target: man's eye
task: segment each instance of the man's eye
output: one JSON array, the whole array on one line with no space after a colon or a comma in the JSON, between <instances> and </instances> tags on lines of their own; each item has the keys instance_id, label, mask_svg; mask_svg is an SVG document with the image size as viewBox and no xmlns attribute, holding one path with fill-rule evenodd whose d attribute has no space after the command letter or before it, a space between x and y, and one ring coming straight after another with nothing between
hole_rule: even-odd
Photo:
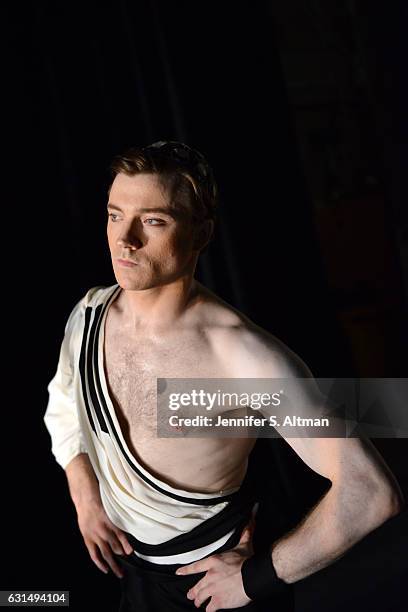
<instances>
[{"instance_id":1,"label":"man's eye","mask_svg":"<svg viewBox=\"0 0 408 612\"><path fill-rule=\"evenodd\" d=\"M118 219L115 219L119 216L113 213L108 213L108 215L113 223L114 222Z\"/></svg>"},{"instance_id":2,"label":"man's eye","mask_svg":"<svg viewBox=\"0 0 408 612\"><path fill-rule=\"evenodd\" d=\"M154 218L149 218L145 220L147 224L152 225L164 225L165 223L162 219Z\"/></svg>"}]
</instances>

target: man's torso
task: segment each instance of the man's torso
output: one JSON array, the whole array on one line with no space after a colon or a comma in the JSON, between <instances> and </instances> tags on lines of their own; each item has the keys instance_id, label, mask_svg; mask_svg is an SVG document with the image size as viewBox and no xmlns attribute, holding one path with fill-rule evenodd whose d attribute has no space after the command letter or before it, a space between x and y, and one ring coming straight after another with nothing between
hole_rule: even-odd
<instances>
[{"instance_id":1,"label":"man's torso","mask_svg":"<svg viewBox=\"0 0 408 612\"><path fill-rule=\"evenodd\" d=\"M156 378L235 378L252 375L249 351L237 352L240 336L248 335L248 321L223 302L205 298L194 320L194 324L167 331L159 336L132 330L124 319L123 311L118 300L112 303L106 315L104 341L104 359L105 373L109 391L122 432L129 449L141 464L155 476L173 486L191 491L212 492L226 490L240 485L246 472L248 456L255 442L254 438L219 437L159 438L157 432Z\"/></svg>"}]
</instances>

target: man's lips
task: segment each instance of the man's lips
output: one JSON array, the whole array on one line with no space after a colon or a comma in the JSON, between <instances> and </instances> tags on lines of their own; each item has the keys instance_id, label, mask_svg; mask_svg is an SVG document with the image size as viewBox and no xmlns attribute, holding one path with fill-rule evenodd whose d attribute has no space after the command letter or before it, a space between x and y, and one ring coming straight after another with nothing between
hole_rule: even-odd
<instances>
[{"instance_id":1,"label":"man's lips","mask_svg":"<svg viewBox=\"0 0 408 612\"><path fill-rule=\"evenodd\" d=\"M131 261L133 260L123 259L118 258L117 261L119 264L120 265L127 267L133 267L137 265L136 262Z\"/></svg>"}]
</instances>

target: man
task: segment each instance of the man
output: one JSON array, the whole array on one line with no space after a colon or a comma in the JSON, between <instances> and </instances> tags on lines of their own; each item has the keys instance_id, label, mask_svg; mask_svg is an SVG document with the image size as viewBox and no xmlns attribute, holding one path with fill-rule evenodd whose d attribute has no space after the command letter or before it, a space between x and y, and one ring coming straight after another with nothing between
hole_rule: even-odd
<instances>
[{"instance_id":1,"label":"man","mask_svg":"<svg viewBox=\"0 0 408 612\"><path fill-rule=\"evenodd\" d=\"M44 419L52 440L52 449L58 463L65 469L82 536L93 561L105 573L109 568L122 579L122 610L189 610L200 606L208 612L223 609L257 609L257 601L277 597L293 583L330 564L366 534L400 511L402 502L398 484L370 442L352 438L285 438L307 465L331 481L331 488L300 525L261 553L253 554L251 539L256 500L247 471L248 457L254 445L254 438L161 438L157 436L156 378L311 378L311 372L298 356L274 336L260 328L193 278L198 256L212 238L217 191L212 171L201 154L181 143L160 141L142 149L132 149L112 163L114 178L109 191L107 235L117 285L93 288L76 304L67 322L57 370L48 387L50 398Z\"/></svg>"}]
</instances>

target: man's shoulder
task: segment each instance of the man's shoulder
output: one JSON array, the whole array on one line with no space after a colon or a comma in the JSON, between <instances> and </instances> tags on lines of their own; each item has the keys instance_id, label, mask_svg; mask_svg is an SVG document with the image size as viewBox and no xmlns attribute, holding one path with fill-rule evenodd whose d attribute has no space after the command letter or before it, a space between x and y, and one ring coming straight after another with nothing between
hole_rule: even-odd
<instances>
[{"instance_id":1,"label":"man's shoulder","mask_svg":"<svg viewBox=\"0 0 408 612\"><path fill-rule=\"evenodd\" d=\"M277 336L244 317L239 324L227 330L231 354L235 355L234 360L245 369L239 374L243 376L268 377L282 377L291 376L298 367L304 365L300 357L282 340Z\"/></svg>"},{"instance_id":2,"label":"man's shoulder","mask_svg":"<svg viewBox=\"0 0 408 612\"><path fill-rule=\"evenodd\" d=\"M87 290L82 299L84 307L92 306L90 307L95 307L106 302L118 288L119 286L117 283L109 286L104 285L100 285L94 286Z\"/></svg>"},{"instance_id":3,"label":"man's shoulder","mask_svg":"<svg viewBox=\"0 0 408 612\"><path fill-rule=\"evenodd\" d=\"M222 349L228 357L237 375L261 377L285 377L294 376L307 377L310 371L300 356L281 339L276 335L256 324L243 313L222 300L218 301L215 306L217 313L215 319L218 323L214 328L214 336Z\"/></svg>"},{"instance_id":4,"label":"man's shoulder","mask_svg":"<svg viewBox=\"0 0 408 612\"><path fill-rule=\"evenodd\" d=\"M117 289L118 285L117 284L109 286L100 285L91 287L84 293L82 295L80 299L76 301L70 312L66 326L69 327L81 325L87 307L91 307L94 308L100 304L104 304Z\"/></svg>"}]
</instances>

